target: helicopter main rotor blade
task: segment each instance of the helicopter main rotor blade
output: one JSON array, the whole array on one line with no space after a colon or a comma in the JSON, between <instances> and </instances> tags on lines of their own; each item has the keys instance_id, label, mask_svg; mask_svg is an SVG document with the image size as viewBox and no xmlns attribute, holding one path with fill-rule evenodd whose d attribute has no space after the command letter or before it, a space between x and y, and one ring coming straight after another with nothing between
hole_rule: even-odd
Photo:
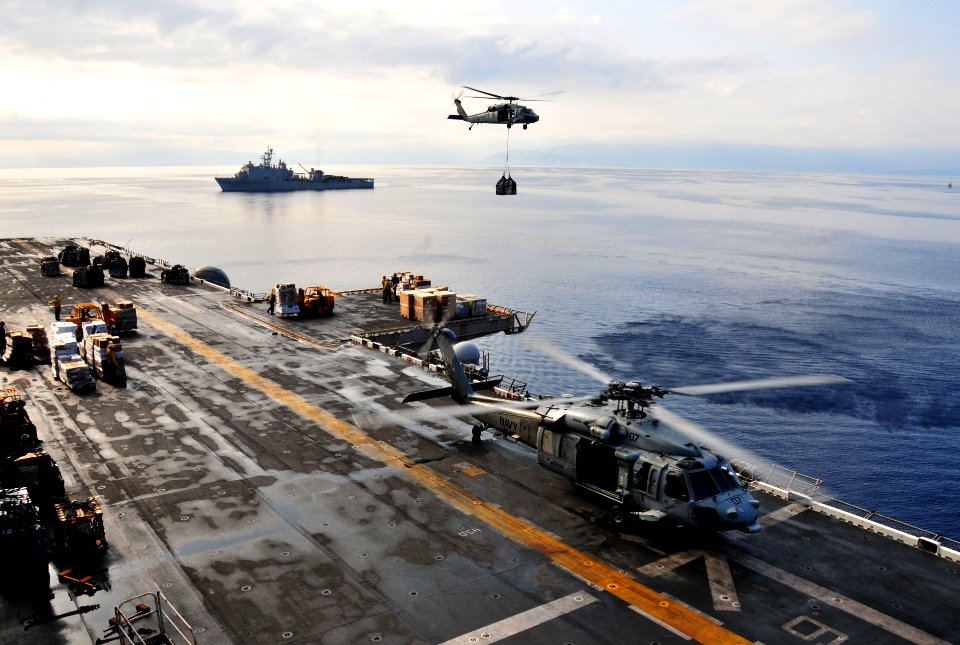
<instances>
[{"instance_id":1,"label":"helicopter main rotor blade","mask_svg":"<svg viewBox=\"0 0 960 645\"><path fill-rule=\"evenodd\" d=\"M841 376L832 374L817 374L811 375L768 378L721 383L707 384L670 388L668 392L695 396L733 392L768 389L819 385L852 383L853 381Z\"/></svg>"},{"instance_id":2,"label":"helicopter main rotor blade","mask_svg":"<svg viewBox=\"0 0 960 645\"><path fill-rule=\"evenodd\" d=\"M540 408L564 407L591 399L589 396L577 397L563 397L547 399L534 399L514 401L493 396L479 395L472 402L465 404L447 403L440 405L429 405L413 408L397 410L392 412L407 419L415 421L428 421L435 420L440 415L446 415L451 417L464 419L486 414L502 413L531 413Z\"/></svg>"},{"instance_id":3,"label":"helicopter main rotor blade","mask_svg":"<svg viewBox=\"0 0 960 645\"><path fill-rule=\"evenodd\" d=\"M552 92L545 93L538 95L534 95L530 97L522 97L517 100L524 101L550 101L553 99L544 99L539 97L553 96L565 93L562 91L554 91Z\"/></svg>"},{"instance_id":4,"label":"helicopter main rotor blade","mask_svg":"<svg viewBox=\"0 0 960 645\"><path fill-rule=\"evenodd\" d=\"M573 356L564 350L555 346L544 340L534 337L531 337L523 339L529 344L542 353L565 365L582 373L592 378L603 385L607 385L614 380L599 369L583 360Z\"/></svg>"},{"instance_id":5,"label":"helicopter main rotor blade","mask_svg":"<svg viewBox=\"0 0 960 645\"><path fill-rule=\"evenodd\" d=\"M749 463L755 466L771 466L773 461L762 457L738 445L724 439L696 423L666 408L660 403L647 409L648 414L673 430L693 440L699 445L706 447L712 452L721 454L729 459Z\"/></svg>"},{"instance_id":6,"label":"helicopter main rotor blade","mask_svg":"<svg viewBox=\"0 0 960 645\"><path fill-rule=\"evenodd\" d=\"M466 89L469 89L473 91L476 91L489 97L497 98L505 100L509 97L507 97L488 92L475 88L468 86L460 86ZM481 96L476 98L482 98Z\"/></svg>"}]
</instances>

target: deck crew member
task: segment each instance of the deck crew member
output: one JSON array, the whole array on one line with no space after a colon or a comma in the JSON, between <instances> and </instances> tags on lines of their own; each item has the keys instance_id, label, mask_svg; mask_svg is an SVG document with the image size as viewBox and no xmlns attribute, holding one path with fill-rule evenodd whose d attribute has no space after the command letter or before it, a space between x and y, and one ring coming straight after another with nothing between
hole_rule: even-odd
<instances>
[{"instance_id":1,"label":"deck crew member","mask_svg":"<svg viewBox=\"0 0 960 645\"><path fill-rule=\"evenodd\" d=\"M63 297L59 294L55 294L55 296L47 303L53 306L55 318L56 321L60 321L60 315Z\"/></svg>"},{"instance_id":2,"label":"deck crew member","mask_svg":"<svg viewBox=\"0 0 960 645\"><path fill-rule=\"evenodd\" d=\"M386 275L382 275L382 301L385 303L390 303L392 299L391 294L392 283Z\"/></svg>"},{"instance_id":3,"label":"deck crew member","mask_svg":"<svg viewBox=\"0 0 960 645\"><path fill-rule=\"evenodd\" d=\"M268 308L267 310L270 315L274 315L276 300L276 296L275 291L271 290L268 299Z\"/></svg>"}]
</instances>

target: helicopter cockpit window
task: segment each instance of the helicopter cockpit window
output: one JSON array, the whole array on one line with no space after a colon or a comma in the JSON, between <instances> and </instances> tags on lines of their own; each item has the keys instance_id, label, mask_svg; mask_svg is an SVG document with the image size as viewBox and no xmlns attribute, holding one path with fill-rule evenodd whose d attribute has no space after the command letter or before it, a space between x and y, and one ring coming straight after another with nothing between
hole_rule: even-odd
<instances>
[{"instance_id":1,"label":"helicopter cockpit window","mask_svg":"<svg viewBox=\"0 0 960 645\"><path fill-rule=\"evenodd\" d=\"M669 472L666 477L666 482L664 488L664 495L680 501L688 501L690 497L688 489L681 473L675 473Z\"/></svg>"},{"instance_id":2,"label":"helicopter cockpit window","mask_svg":"<svg viewBox=\"0 0 960 645\"><path fill-rule=\"evenodd\" d=\"M717 484L721 492L730 491L741 486L735 475L726 465L722 467L716 467L708 470Z\"/></svg>"},{"instance_id":3,"label":"helicopter cockpit window","mask_svg":"<svg viewBox=\"0 0 960 645\"><path fill-rule=\"evenodd\" d=\"M691 471L687 473L693 491L694 499L697 500L707 499L718 495L721 491L717 484L706 470L700 470L698 471Z\"/></svg>"}]
</instances>

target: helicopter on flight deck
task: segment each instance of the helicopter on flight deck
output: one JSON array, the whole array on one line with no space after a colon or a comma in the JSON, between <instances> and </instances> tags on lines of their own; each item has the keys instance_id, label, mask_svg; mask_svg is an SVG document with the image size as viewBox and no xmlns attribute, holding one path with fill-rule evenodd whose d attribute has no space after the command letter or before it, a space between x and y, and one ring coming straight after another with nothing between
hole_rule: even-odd
<instances>
[{"instance_id":1,"label":"helicopter on flight deck","mask_svg":"<svg viewBox=\"0 0 960 645\"><path fill-rule=\"evenodd\" d=\"M509 129L515 124L522 124L523 129L527 129L528 125L539 121L539 117L533 109L517 103L517 101L533 101L546 100L534 98L526 99L514 96L503 96L467 86L462 86L463 88L478 92L486 96L469 96L469 98L495 98L506 102L489 106L486 111L470 115L464 110L460 99L462 93L453 99L458 113L449 115L447 119L462 120L470 123L470 130L476 123L505 124ZM549 94L557 94L561 92L553 92Z\"/></svg>"},{"instance_id":2,"label":"helicopter on flight deck","mask_svg":"<svg viewBox=\"0 0 960 645\"><path fill-rule=\"evenodd\" d=\"M475 391L497 387L502 377L471 382L458 355L462 343L454 347L455 333L439 326L431 334L433 344L438 348L451 386L411 393L404 398L404 403L451 395L479 423L473 427L473 440L478 443L483 429L494 428L536 450L539 465L566 477L606 501L611 522L617 526L632 518L654 522L667 521L706 530L760 532L759 503L740 481L731 462L713 448L737 452L736 448L653 401L670 393L698 395L765 388L850 382L837 375L799 376L667 389L633 382L611 381L600 395L579 403L569 399L511 401Z\"/></svg>"}]
</instances>

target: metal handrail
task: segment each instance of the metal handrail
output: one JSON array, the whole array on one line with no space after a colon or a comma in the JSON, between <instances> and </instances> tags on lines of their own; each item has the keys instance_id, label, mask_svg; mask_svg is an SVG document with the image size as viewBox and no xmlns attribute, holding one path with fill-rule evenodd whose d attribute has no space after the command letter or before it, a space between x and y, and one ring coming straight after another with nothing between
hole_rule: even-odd
<instances>
[{"instance_id":1,"label":"metal handrail","mask_svg":"<svg viewBox=\"0 0 960 645\"><path fill-rule=\"evenodd\" d=\"M926 529L921 528L882 514L874 510L864 508L824 494L820 490L822 480L779 465L773 465L757 469L747 463L734 461L734 466L741 477L748 482L758 482L782 489L788 493L794 493L808 497L813 501L861 518L907 535L932 541L952 550L960 552L960 541Z\"/></svg>"}]
</instances>

